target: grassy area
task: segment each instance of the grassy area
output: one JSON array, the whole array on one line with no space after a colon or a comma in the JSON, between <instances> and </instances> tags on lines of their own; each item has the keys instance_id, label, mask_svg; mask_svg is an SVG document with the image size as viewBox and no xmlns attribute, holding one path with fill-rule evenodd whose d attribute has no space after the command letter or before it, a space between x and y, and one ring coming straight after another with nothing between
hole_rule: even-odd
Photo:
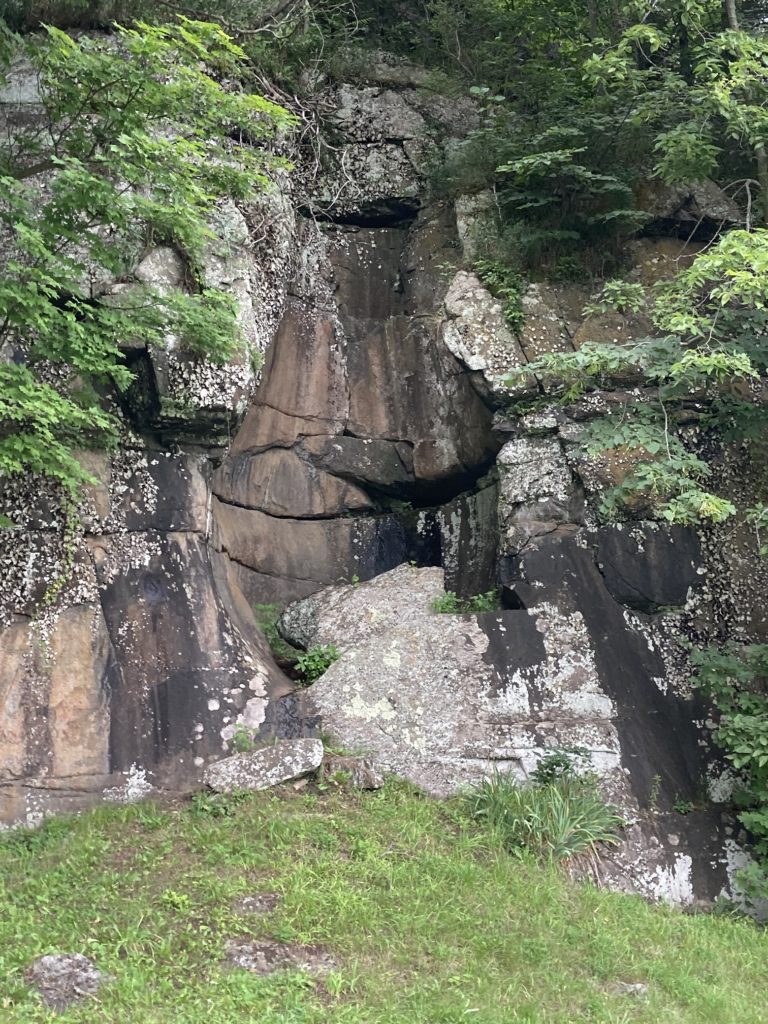
<instances>
[{"instance_id":1,"label":"grassy area","mask_svg":"<svg viewBox=\"0 0 768 1024\"><path fill-rule=\"evenodd\" d=\"M377 794L282 792L224 799L204 796L183 805L164 807L151 803L96 811L73 820L53 820L36 833L18 833L0 843L0 1020L5 1024L56 1021L121 1024L362 1024L563 1024L580 1021L715 1024L768 1023L768 934L748 922L715 917L692 917L567 882L557 871L512 858L494 848L487 835L462 820L458 810L422 798L403 785L391 783ZM54 1018L25 986L22 973L32 959L46 952L83 952L116 979L95 998ZM320 982L294 972L263 978L222 964L226 939L253 937L320 945L335 955L340 968ZM241 916L233 908L236 899L261 892L281 893L281 904L269 914ZM645 999L615 991L616 982L648 984Z\"/></svg>"}]
</instances>

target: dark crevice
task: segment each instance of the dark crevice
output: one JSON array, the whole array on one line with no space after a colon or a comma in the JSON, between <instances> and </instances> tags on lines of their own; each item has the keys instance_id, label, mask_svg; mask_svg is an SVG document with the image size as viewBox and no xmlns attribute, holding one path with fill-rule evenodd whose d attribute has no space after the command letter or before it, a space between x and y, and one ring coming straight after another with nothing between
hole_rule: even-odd
<instances>
[{"instance_id":1,"label":"dark crevice","mask_svg":"<svg viewBox=\"0 0 768 1024\"><path fill-rule=\"evenodd\" d=\"M150 356L146 349L124 351L124 363L132 375L131 384L124 392L115 387L115 398L125 418L135 427L142 429L155 422L160 414L160 400Z\"/></svg>"},{"instance_id":2,"label":"dark crevice","mask_svg":"<svg viewBox=\"0 0 768 1024\"><path fill-rule=\"evenodd\" d=\"M528 607L515 590L515 584L501 587L500 600L502 608L506 610L515 610L526 611Z\"/></svg>"},{"instance_id":3,"label":"dark crevice","mask_svg":"<svg viewBox=\"0 0 768 1024\"><path fill-rule=\"evenodd\" d=\"M383 514L378 510L365 509L359 510L350 510L332 514L309 514L300 516L292 515L282 515L268 511L261 507L249 505L224 498L215 492L213 492L217 500L224 505L249 511L255 511L272 519L281 520L287 520L298 523L309 521L315 522L322 521L361 519L375 518Z\"/></svg>"},{"instance_id":4,"label":"dark crevice","mask_svg":"<svg viewBox=\"0 0 768 1024\"><path fill-rule=\"evenodd\" d=\"M420 200L416 198L403 197L396 199L384 199L363 204L354 210L329 212L326 208L300 207L298 212L304 217L315 221L353 227L380 228L409 228L416 217L421 206Z\"/></svg>"}]
</instances>

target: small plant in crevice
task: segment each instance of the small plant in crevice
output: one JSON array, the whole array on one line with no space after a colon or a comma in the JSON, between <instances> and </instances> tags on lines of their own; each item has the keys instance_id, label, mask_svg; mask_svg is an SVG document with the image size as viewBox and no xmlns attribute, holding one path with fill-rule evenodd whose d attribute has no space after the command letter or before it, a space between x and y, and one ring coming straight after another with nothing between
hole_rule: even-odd
<instances>
[{"instance_id":1,"label":"small plant in crevice","mask_svg":"<svg viewBox=\"0 0 768 1024\"><path fill-rule=\"evenodd\" d=\"M611 279L604 283L603 287L584 308L583 312L586 317L603 313L617 312L621 314L638 313L643 309L647 301L645 290L641 284L620 279Z\"/></svg>"},{"instance_id":2,"label":"small plant in crevice","mask_svg":"<svg viewBox=\"0 0 768 1024\"><path fill-rule=\"evenodd\" d=\"M522 300L526 284L524 278L509 265L500 260L481 258L474 263L474 268L478 276L494 297L501 301L503 315L509 327L516 331L524 325L524 314Z\"/></svg>"},{"instance_id":3,"label":"small plant in crevice","mask_svg":"<svg viewBox=\"0 0 768 1024\"><path fill-rule=\"evenodd\" d=\"M314 646L305 653L299 656L296 662L296 668L302 677L303 685L308 685L315 681L326 672L330 665L339 659L341 652L332 644Z\"/></svg>"},{"instance_id":4,"label":"small plant in crevice","mask_svg":"<svg viewBox=\"0 0 768 1024\"><path fill-rule=\"evenodd\" d=\"M695 810L695 806L692 801L683 799L677 799L673 805L673 809L677 814L686 815L691 813Z\"/></svg>"},{"instance_id":5,"label":"small plant in crevice","mask_svg":"<svg viewBox=\"0 0 768 1024\"><path fill-rule=\"evenodd\" d=\"M276 603L254 604L253 609L258 626L262 631L275 659L280 663L294 663L300 653L282 637L278 629L277 623L284 609L282 605Z\"/></svg>"},{"instance_id":6,"label":"small plant in crevice","mask_svg":"<svg viewBox=\"0 0 768 1024\"><path fill-rule=\"evenodd\" d=\"M649 810L654 813L658 810L660 793L661 793L662 777L658 774L654 774L651 779L649 789L647 804Z\"/></svg>"},{"instance_id":7,"label":"small plant in crevice","mask_svg":"<svg viewBox=\"0 0 768 1024\"><path fill-rule=\"evenodd\" d=\"M466 614L496 611L500 608L498 591L496 589L461 599L454 591L447 591L433 600L432 604L432 611L441 614Z\"/></svg>"},{"instance_id":8,"label":"small plant in crevice","mask_svg":"<svg viewBox=\"0 0 768 1024\"><path fill-rule=\"evenodd\" d=\"M241 724L235 727L235 730L232 739L232 745L235 751L239 753L249 753L257 749L258 745L255 740L255 735L254 731Z\"/></svg>"},{"instance_id":9,"label":"small plant in crevice","mask_svg":"<svg viewBox=\"0 0 768 1024\"><path fill-rule=\"evenodd\" d=\"M531 773L531 780L538 785L549 785L565 779L581 779L585 781L595 781L590 754L587 748L579 746L569 746L555 749L550 753L541 758Z\"/></svg>"},{"instance_id":10,"label":"small plant in crevice","mask_svg":"<svg viewBox=\"0 0 768 1024\"><path fill-rule=\"evenodd\" d=\"M617 810L605 802L596 786L596 778L592 772L580 776L574 764L562 752L544 760L537 770L538 776L527 783L521 783L509 775L498 773L475 786L464 798L466 808L472 818L484 822L512 855L521 856L528 853L543 861L556 863L595 853L600 845L617 845L620 841L619 833L624 823Z\"/></svg>"}]
</instances>

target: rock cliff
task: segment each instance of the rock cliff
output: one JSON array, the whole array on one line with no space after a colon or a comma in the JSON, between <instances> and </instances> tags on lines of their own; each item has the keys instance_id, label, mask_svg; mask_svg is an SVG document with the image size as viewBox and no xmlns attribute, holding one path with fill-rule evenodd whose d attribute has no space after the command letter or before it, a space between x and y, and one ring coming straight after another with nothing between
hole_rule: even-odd
<instances>
[{"instance_id":1,"label":"rock cliff","mask_svg":"<svg viewBox=\"0 0 768 1024\"><path fill-rule=\"evenodd\" d=\"M1 506L17 527L0 533L4 588L0 606L0 821L8 824L155 787L193 788L243 725L261 738L330 731L431 791L443 795L497 767L525 777L545 751L570 745L587 749L606 789L634 822L622 858L604 869L612 883L686 902L728 887L727 868L739 852L715 809L674 816L675 802L696 804L714 768L700 708L690 694L683 639L704 636L725 620L748 637L765 635L765 612L750 581L764 574L737 525L704 535L639 519L628 526L599 527L593 513L595 491L627 467L581 459L574 441L583 422L613 400L609 391L564 409L514 416L509 401L540 385L530 377L512 387L504 378L543 352L574 349L586 338L627 338L648 330L642 316L583 316L587 292L578 286L531 285L523 298L525 325L516 333L472 269L479 237L493 222L492 196L430 200L429 167L477 121L473 105L423 91L415 69L373 64L367 82L329 87L322 96L322 131L333 140L332 159L315 174L299 154L300 172L247 208L222 208L207 261L208 279L236 295L248 351L223 368L212 367L177 350L124 347L137 379L121 410L125 428L118 451L82 453L97 482L74 518L39 481L5 483ZM648 284L701 243L678 241L695 208L699 221L719 196L653 196L653 232L631 244L635 280ZM294 603L282 626L300 647L333 641L343 656L310 691L300 695L275 662L253 616L252 605ZM137 251L135 278L168 288L184 288L182 257L171 248ZM436 616L430 603L444 588L466 596L500 587L502 609L473 616ZM34 115L34 89L0 96L4 119ZM730 458L735 486L749 488Z\"/></svg>"}]
</instances>

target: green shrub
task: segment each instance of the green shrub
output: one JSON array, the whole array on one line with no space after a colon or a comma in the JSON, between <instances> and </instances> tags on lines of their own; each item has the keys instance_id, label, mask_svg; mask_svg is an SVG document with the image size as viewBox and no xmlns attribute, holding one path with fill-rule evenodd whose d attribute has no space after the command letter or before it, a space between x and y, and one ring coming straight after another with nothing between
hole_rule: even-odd
<instances>
[{"instance_id":1,"label":"green shrub","mask_svg":"<svg viewBox=\"0 0 768 1024\"><path fill-rule=\"evenodd\" d=\"M501 301L503 314L508 325L514 330L521 328L524 322L522 299L525 288L525 281L512 267L499 260L491 259L479 259L474 263L474 268L478 276L490 291L492 295Z\"/></svg>"},{"instance_id":2,"label":"green shrub","mask_svg":"<svg viewBox=\"0 0 768 1024\"><path fill-rule=\"evenodd\" d=\"M739 645L732 643L724 646L692 651L691 661L698 672L693 682L708 694L714 707L717 722L714 738L737 773L738 785L733 795L733 802L738 811L738 819L747 830L752 841L752 853L756 861L747 872L740 872L738 880L749 898L764 900L768 898L768 685L768 644Z\"/></svg>"},{"instance_id":3,"label":"green shrub","mask_svg":"<svg viewBox=\"0 0 768 1024\"><path fill-rule=\"evenodd\" d=\"M534 783L542 786L551 784L566 779L580 779L584 782L594 783L596 779L591 770L591 760L588 748L574 746L556 749L540 759L535 768L531 773L531 778Z\"/></svg>"},{"instance_id":4,"label":"green shrub","mask_svg":"<svg viewBox=\"0 0 768 1024\"><path fill-rule=\"evenodd\" d=\"M522 785L508 775L497 774L477 785L465 798L468 811L473 818L486 822L511 854L520 855L527 851L538 859L550 862L559 862L595 851L599 844L619 844L618 832L624 823L616 810L604 802L591 777L564 776L546 784Z\"/></svg>"},{"instance_id":5,"label":"green shrub","mask_svg":"<svg viewBox=\"0 0 768 1024\"><path fill-rule=\"evenodd\" d=\"M454 591L447 591L432 602L432 610L437 613L444 614L459 614L476 613L499 610L499 595L495 589L465 598L459 598Z\"/></svg>"},{"instance_id":6,"label":"green shrub","mask_svg":"<svg viewBox=\"0 0 768 1024\"><path fill-rule=\"evenodd\" d=\"M303 677L304 684L308 685L316 680L340 657L340 653L333 644L327 645L318 645L311 648L297 659L296 667Z\"/></svg>"}]
</instances>

